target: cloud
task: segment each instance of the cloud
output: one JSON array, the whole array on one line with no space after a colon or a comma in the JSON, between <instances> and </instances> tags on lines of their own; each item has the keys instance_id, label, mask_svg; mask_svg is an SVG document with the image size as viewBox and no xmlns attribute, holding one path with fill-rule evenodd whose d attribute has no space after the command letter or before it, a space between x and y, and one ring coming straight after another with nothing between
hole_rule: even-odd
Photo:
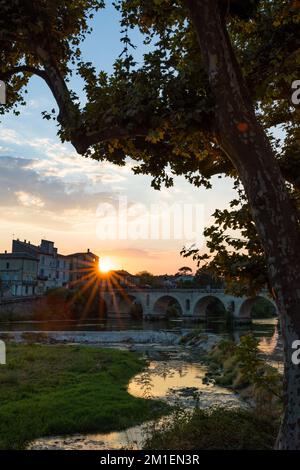
<instances>
[{"instance_id":1,"label":"cloud","mask_svg":"<svg viewBox=\"0 0 300 470\"><path fill-rule=\"evenodd\" d=\"M71 182L87 182L93 185L99 185L108 186L125 181L131 170L132 164L121 167L112 164L108 162L99 162L90 158L86 159L76 153L70 144L65 144L47 137L37 137L25 136L13 129L7 127L0 130L0 141L6 144L11 144L15 149L19 147L25 148L35 154L35 158L30 160L27 164L28 168L38 171L40 175L68 180ZM6 147L7 153L14 149Z\"/></svg>"},{"instance_id":2,"label":"cloud","mask_svg":"<svg viewBox=\"0 0 300 470\"><path fill-rule=\"evenodd\" d=\"M35 160L15 157L0 157L0 203L1 217L12 221L16 220L34 225L36 223L40 225L63 230L70 229L79 231L86 230L91 230L96 222L95 216L98 205L105 202L116 204L116 194L112 191L100 191L90 192L88 184L81 182L70 183L56 177L48 177L38 171Z\"/></svg>"},{"instance_id":3,"label":"cloud","mask_svg":"<svg viewBox=\"0 0 300 470\"><path fill-rule=\"evenodd\" d=\"M15 193L18 199L23 206L28 207L33 207L31 206L40 207L44 207L45 203L42 199L30 193L29 193L22 191L17 191Z\"/></svg>"},{"instance_id":4,"label":"cloud","mask_svg":"<svg viewBox=\"0 0 300 470\"><path fill-rule=\"evenodd\" d=\"M8 128L3 128L1 129L0 130L0 140L1 140L7 143L11 143L17 145L18 145L22 144L22 140L19 136L15 130Z\"/></svg>"},{"instance_id":5,"label":"cloud","mask_svg":"<svg viewBox=\"0 0 300 470\"><path fill-rule=\"evenodd\" d=\"M103 250L102 248L101 252L103 255L119 257L131 257L141 259L155 259L159 258L160 254L161 253L155 253L155 252L144 249L132 248L128 247L130 248L125 248L109 250Z\"/></svg>"}]
</instances>

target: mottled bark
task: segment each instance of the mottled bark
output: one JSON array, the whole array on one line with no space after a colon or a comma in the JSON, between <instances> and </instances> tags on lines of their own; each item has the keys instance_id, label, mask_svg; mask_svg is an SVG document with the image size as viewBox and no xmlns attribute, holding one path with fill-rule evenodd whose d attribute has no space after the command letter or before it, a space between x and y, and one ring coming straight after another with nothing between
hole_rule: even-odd
<instances>
[{"instance_id":1,"label":"mottled bark","mask_svg":"<svg viewBox=\"0 0 300 470\"><path fill-rule=\"evenodd\" d=\"M300 367L292 364L292 342L300 337L300 234L297 214L291 203L280 169L272 150L269 140L255 115L254 108L245 85L226 30L225 21L219 9L217 0L185 0L197 33L200 47L212 90L216 101L216 121L215 138L235 167L244 186L259 236L267 257L269 279L274 291L281 317L285 356L285 369L284 394L285 410L277 442L277 449L300 449Z\"/></svg>"}]
</instances>

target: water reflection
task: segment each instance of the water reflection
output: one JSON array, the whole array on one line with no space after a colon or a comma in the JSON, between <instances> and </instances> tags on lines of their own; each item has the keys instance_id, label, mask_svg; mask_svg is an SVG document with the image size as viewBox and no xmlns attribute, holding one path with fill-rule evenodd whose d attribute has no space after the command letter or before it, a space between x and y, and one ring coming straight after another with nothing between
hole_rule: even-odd
<instances>
[{"instance_id":1,"label":"water reflection","mask_svg":"<svg viewBox=\"0 0 300 470\"><path fill-rule=\"evenodd\" d=\"M0 331L4 332L13 331L34 331L38 332L57 331L113 331L136 330L169 330L176 331L191 330L195 328L204 332L210 332L216 334L232 336L233 332L241 332L252 331L256 336L264 335L272 337L275 327L278 323L278 319L253 320L252 324L244 326L240 325L233 328L220 319L211 319L204 323L196 324L191 321L166 321L162 320L154 322L142 321L138 321L119 317L121 318L110 318L102 321L90 319L80 321L76 320L56 320L44 322L42 321L24 321L0 322Z\"/></svg>"},{"instance_id":2,"label":"water reflection","mask_svg":"<svg viewBox=\"0 0 300 470\"><path fill-rule=\"evenodd\" d=\"M128 392L134 396L144 398L155 398L165 400L170 404L193 408L196 405L202 408L206 408L212 405L223 404L230 406L240 405L240 401L237 395L231 391L207 381L206 377L207 367L198 362L185 362L181 360L171 360L167 361L151 361L147 369L133 378L128 385Z\"/></svg>"},{"instance_id":3,"label":"water reflection","mask_svg":"<svg viewBox=\"0 0 300 470\"><path fill-rule=\"evenodd\" d=\"M38 439L29 444L27 450L111 450L126 449L130 450L141 449L144 438L146 427L146 425L140 425L129 428L125 431L102 434L90 434L84 435L78 434L70 436L57 436Z\"/></svg>"},{"instance_id":4,"label":"water reflection","mask_svg":"<svg viewBox=\"0 0 300 470\"><path fill-rule=\"evenodd\" d=\"M185 363L181 361L151 361L146 371L138 375L129 383L128 392L137 397L150 397L157 398L166 397L171 389L179 389L186 386L202 389L207 388L207 386L203 385L202 379L204 379L206 371L206 368L198 363Z\"/></svg>"},{"instance_id":5,"label":"water reflection","mask_svg":"<svg viewBox=\"0 0 300 470\"><path fill-rule=\"evenodd\" d=\"M270 355L274 354L276 350L278 345L279 337L278 327L276 324L274 330L272 337L265 336L260 339L259 344L259 350L263 353L269 355Z\"/></svg>"}]
</instances>

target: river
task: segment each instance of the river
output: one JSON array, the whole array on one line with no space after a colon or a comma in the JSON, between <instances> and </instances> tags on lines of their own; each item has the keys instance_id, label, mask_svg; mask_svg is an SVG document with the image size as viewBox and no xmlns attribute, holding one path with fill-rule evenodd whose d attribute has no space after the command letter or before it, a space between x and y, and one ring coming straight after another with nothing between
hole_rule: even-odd
<instances>
[{"instance_id":1,"label":"river","mask_svg":"<svg viewBox=\"0 0 300 470\"><path fill-rule=\"evenodd\" d=\"M101 323L94 320L88 320L80 322L70 321L0 323L0 337L21 341L52 341L71 344L80 343L140 351L148 357L149 363L147 370L133 378L128 387L128 392L137 397L158 398L179 406L191 409L197 404L202 408L220 404L228 406L243 406L239 396L228 389L205 382L206 367L202 364L196 350L186 348L179 344L180 337L195 328L195 324L189 324L178 321L170 322L133 322L127 319L116 321L109 320ZM76 435L68 436L55 436L39 439L30 444L29 449L61 449L70 450L140 448L149 428L149 423L121 431L104 434ZM254 320L251 325L229 330L221 320L197 326L205 332L239 341L241 335L251 332L259 341L260 351L272 365L282 370L282 349L277 319Z\"/></svg>"}]
</instances>

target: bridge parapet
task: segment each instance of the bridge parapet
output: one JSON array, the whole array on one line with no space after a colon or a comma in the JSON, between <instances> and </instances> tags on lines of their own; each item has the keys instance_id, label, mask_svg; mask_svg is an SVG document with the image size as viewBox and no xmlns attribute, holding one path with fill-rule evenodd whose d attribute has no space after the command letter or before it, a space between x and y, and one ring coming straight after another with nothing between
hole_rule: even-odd
<instances>
[{"instance_id":1,"label":"bridge parapet","mask_svg":"<svg viewBox=\"0 0 300 470\"><path fill-rule=\"evenodd\" d=\"M277 313L277 308L275 302L267 295L267 291L263 291L260 295L252 298L245 297L237 297L227 293L226 294L224 289L174 289L170 288L154 289L142 289L134 288L130 289L126 289L121 292L117 290L102 291L101 295L107 304L107 310L113 315L115 311L124 314L129 314L132 303L140 304L144 318L163 318L170 307L176 308L180 316L190 318L206 319L207 314L206 310L211 301L219 301L223 306L225 311L229 311L235 320L240 321L249 321L251 318L251 310L255 302L259 298L267 298L275 307Z\"/></svg>"}]
</instances>

